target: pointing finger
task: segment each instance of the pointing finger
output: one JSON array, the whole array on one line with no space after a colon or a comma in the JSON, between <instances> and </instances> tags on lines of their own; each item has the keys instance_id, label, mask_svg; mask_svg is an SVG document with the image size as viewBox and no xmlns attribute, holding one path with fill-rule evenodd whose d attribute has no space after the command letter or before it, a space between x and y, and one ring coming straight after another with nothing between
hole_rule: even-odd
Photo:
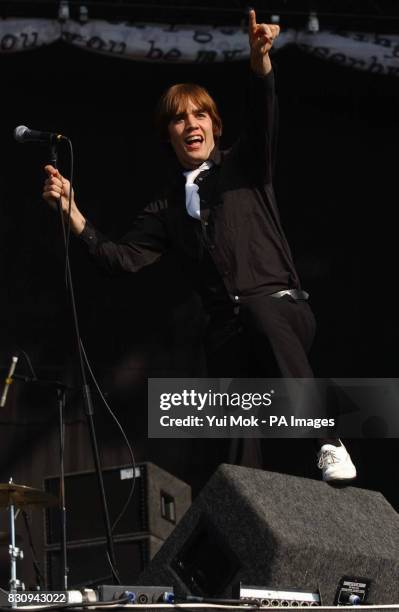
<instances>
[{"instance_id":1,"label":"pointing finger","mask_svg":"<svg viewBox=\"0 0 399 612\"><path fill-rule=\"evenodd\" d=\"M249 32L251 37L255 35L257 27L256 19L256 15L255 10L254 11L253 9L249 11Z\"/></svg>"}]
</instances>

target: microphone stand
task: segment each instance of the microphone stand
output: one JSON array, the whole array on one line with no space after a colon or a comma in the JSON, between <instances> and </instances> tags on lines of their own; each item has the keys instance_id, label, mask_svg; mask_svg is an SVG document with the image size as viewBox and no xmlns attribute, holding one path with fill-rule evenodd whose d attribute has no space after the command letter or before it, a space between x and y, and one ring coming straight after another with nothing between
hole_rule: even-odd
<instances>
[{"instance_id":1,"label":"microphone stand","mask_svg":"<svg viewBox=\"0 0 399 612\"><path fill-rule=\"evenodd\" d=\"M68 589L68 573L69 571L67 559L67 548L66 509L65 486L64 455L65 430L64 413L66 402L66 397L65 388L63 389L58 386L57 389L57 399L59 415L59 439L60 461L60 501L61 535L62 577L63 575L63 582L62 587L66 592Z\"/></svg>"},{"instance_id":2,"label":"microphone stand","mask_svg":"<svg viewBox=\"0 0 399 612\"><path fill-rule=\"evenodd\" d=\"M86 370L83 357L77 312L71 272L68 258L66 262L67 286L69 290L77 351L78 355L81 386L84 402L85 412L90 434L92 453L94 461L101 501L103 518L105 528L108 554L111 566L111 571L115 585L120 582L116 572L116 560L110 519L105 491L94 420L94 410L90 388L87 382ZM52 165L56 168L58 159L56 141L53 140L50 145L50 160ZM62 209L60 200L58 200L58 209L60 216L65 248L67 247L64 221Z\"/></svg>"},{"instance_id":3,"label":"microphone stand","mask_svg":"<svg viewBox=\"0 0 399 612\"><path fill-rule=\"evenodd\" d=\"M13 379L15 380L55 389L57 394L57 401L59 420L59 449L60 481L59 492L61 532L61 551L62 561L63 583L61 588L66 591L68 587L67 543L66 530L66 511L65 488L64 453L64 411L66 403L66 392L68 388L66 385L58 381L38 379L36 378L14 374Z\"/></svg>"}]
</instances>

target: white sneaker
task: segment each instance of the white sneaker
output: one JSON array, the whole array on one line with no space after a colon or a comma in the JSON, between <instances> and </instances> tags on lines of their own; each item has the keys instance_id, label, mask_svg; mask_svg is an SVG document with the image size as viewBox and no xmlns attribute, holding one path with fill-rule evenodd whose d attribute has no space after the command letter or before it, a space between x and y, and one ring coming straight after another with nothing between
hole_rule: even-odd
<instances>
[{"instance_id":1,"label":"white sneaker","mask_svg":"<svg viewBox=\"0 0 399 612\"><path fill-rule=\"evenodd\" d=\"M322 471L322 475L323 481L330 482L340 482L354 480L357 474L356 469L344 445L341 443L339 447L329 444L324 444L321 448L318 454L318 466Z\"/></svg>"}]
</instances>

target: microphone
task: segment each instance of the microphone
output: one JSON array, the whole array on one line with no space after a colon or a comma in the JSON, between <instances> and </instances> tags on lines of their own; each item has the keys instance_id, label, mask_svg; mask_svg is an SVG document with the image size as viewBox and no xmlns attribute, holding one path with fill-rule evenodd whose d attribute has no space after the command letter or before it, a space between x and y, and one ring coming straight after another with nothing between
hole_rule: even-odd
<instances>
[{"instance_id":1,"label":"microphone","mask_svg":"<svg viewBox=\"0 0 399 612\"><path fill-rule=\"evenodd\" d=\"M40 143L50 144L56 141L64 140L67 138L61 134L32 130L25 126L22 125L15 128L14 132L14 136L15 140L19 143L33 142Z\"/></svg>"},{"instance_id":2,"label":"microphone","mask_svg":"<svg viewBox=\"0 0 399 612\"><path fill-rule=\"evenodd\" d=\"M18 356L13 356L12 359L7 378L5 380L5 384L1 398L0 403L0 408L3 408L5 405L9 388L13 381L12 377L15 371L18 360Z\"/></svg>"}]
</instances>

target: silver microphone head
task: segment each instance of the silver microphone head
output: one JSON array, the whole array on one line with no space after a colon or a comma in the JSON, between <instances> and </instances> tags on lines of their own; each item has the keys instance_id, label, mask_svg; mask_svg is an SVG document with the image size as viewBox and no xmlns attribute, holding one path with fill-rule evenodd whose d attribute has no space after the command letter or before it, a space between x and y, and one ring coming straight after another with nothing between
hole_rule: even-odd
<instances>
[{"instance_id":1,"label":"silver microphone head","mask_svg":"<svg viewBox=\"0 0 399 612\"><path fill-rule=\"evenodd\" d=\"M21 125L17 126L14 130L14 137L17 142L22 143L24 142L24 138L27 132L29 132L29 128L25 126Z\"/></svg>"}]
</instances>

